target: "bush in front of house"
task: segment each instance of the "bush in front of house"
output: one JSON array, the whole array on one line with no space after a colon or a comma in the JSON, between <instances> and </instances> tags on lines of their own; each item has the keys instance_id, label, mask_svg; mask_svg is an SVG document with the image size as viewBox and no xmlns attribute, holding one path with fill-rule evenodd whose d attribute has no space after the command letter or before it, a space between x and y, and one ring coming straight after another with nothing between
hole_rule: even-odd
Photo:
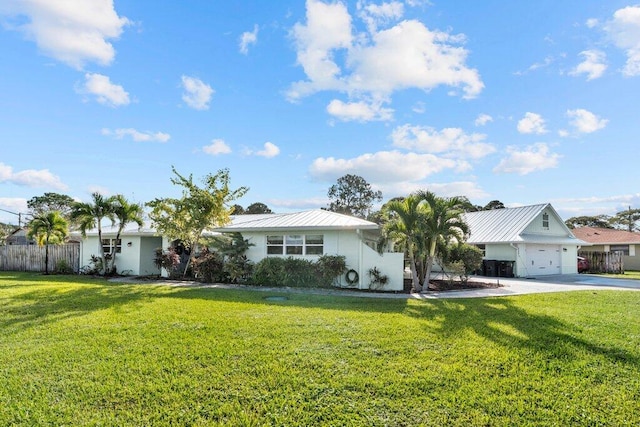
<instances>
[{"instance_id":1,"label":"bush in front of house","mask_svg":"<svg viewBox=\"0 0 640 427\"><path fill-rule=\"evenodd\" d=\"M289 257L285 258L279 257L269 257L265 258L256 264L253 273L251 280L252 284L260 286L289 287L332 287L336 278L343 274L346 268L345 256L323 255L315 261L306 259Z\"/></svg>"},{"instance_id":2,"label":"bush in front of house","mask_svg":"<svg viewBox=\"0 0 640 427\"><path fill-rule=\"evenodd\" d=\"M200 254L193 258L191 265L195 278L203 282L210 283L217 283L225 281L224 262L223 258L218 253L209 251L206 247L200 252Z\"/></svg>"},{"instance_id":3,"label":"bush in front of house","mask_svg":"<svg viewBox=\"0 0 640 427\"><path fill-rule=\"evenodd\" d=\"M458 276L463 283L467 282L470 275L481 268L483 255L481 250L475 246L467 244L453 245L442 259L445 263L445 268L452 273L453 276Z\"/></svg>"}]
</instances>

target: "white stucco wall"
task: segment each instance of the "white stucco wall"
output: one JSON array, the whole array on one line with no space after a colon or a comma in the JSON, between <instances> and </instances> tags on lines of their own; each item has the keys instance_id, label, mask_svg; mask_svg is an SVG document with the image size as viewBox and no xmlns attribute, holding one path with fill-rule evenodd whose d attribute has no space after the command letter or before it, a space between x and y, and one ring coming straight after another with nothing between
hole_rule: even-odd
<instances>
[{"instance_id":1,"label":"white stucco wall","mask_svg":"<svg viewBox=\"0 0 640 427\"><path fill-rule=\"evenodd\" d=\"M122 244L120 253L116 254L116 265L118 274L137 275L146 275L159 274L160 272L155 266L153 262L155 248L160 246L162 240L160 237L144 236L124 236L121 238ZM88 266L91 264L91 255L100 256L100 243L97 236L88 236L81 241L80 258L80 263L81 267ZM114 238L116 236L106 235L102 238Z\"/></svg>"},{"instance_id":2,"label":"white stucco wall","mask_svg":"<svg viewBox=\"0 0 640 427\"><path fill-rule=\"evenodd\" d=\"M369 282L368 271L375 266L384 274L389 277L389 283L381 290L398 291L403 289L403 253L385 253L381 255L363 243L360 237L355 230L310 231L290 230L285 233L281 232L242 232L243 237L255 245L248 249L246 254L249 259L256 263L267 256L266 235L294 234L320 234L324 235L323 249L325 255L339 255L344 256L348 270L352 269L358 272L359 280L357 284L348 284L344 276L340 277L340 285L346 287L356 287L360 289L369 289ZM296 257L312 260L318 259L317 255L296 255ZM280 255L286 258L288 255Z\"/></svg>"}]
</instances>

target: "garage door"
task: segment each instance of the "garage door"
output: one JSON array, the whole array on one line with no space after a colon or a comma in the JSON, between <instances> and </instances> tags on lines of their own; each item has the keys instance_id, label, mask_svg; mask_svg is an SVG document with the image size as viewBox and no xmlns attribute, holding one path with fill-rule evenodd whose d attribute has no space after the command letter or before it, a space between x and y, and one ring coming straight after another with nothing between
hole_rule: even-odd
<instances>
[{"instance_id":1,"label":"garage door","mask_svg":"<svg viewBox=\"0 0 640 427\"><path fill-rule=\"evenodd\" d=\"M540 275L561 274L561 260L560 247L551 245L527 245L527 268L529 275Z\"/></svg>"}]
</instances>

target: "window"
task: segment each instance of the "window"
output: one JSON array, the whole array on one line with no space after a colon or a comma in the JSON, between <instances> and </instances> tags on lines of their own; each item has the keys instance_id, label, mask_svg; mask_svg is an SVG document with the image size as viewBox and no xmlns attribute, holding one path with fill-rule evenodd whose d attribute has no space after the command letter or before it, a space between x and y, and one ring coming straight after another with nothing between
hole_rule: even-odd
<instances>
[{"instance_id":1,"label":"window","mask_svg":"<svg viewBox=\"0 0 640 427\"><path fill-rule=\"evenodd\" d=\"M115 252L117 253L121 253L121 239L115 240L117 239L102 239L102 247L105 254L111 254L113 249L115 248Z\"/></svg>"},{"instance_id":2,"label":"window","mask_svg":"<svg viewBox=\"0 0 640 427\"><path fill-rule=\"evenodd\" d=\"M548 230L549 228L549 217L548 213L543 213L542 218L542 225L543 229Z\"/></svg>"},{"instance_id":3,"label":"window","mask_svg":"<svg viewBox=\"0 0 640 427\"><path fill-rule=\"evenodd\" d=\"M282 255L284 252L284 243L283 236L267 236L267 255Z\"/></svg>"},{"instance_id":4,"label":"window","mask_svg":"<svg viewBox=\"0 0 640 427\"><path fill-rule=\"evenodd\" d=\"M324 239L323 235L271 235L267 237L267 255L322 255L324 252Z\"/></svg>"},{"instance_id":5,"label":"window","mask_svg":"<svg viewBox=\"0 0 640 427\"><path fill-rule=\"evenodd\" d=\"M305 253L308 255L322 255L324 251L323 250L323 235L307 235L306 238Z\"/></svg>"},{"instance_id":6,"label":"window","mask_svg":"<svg viewBox=\"0 0 640 427\"><path fill-rule=\"evenodd\" d=\"M629 245L611 245L610 247L610 251L613 252L622 252L624 256L629 256Z\"/></svg>"}]
</instances>

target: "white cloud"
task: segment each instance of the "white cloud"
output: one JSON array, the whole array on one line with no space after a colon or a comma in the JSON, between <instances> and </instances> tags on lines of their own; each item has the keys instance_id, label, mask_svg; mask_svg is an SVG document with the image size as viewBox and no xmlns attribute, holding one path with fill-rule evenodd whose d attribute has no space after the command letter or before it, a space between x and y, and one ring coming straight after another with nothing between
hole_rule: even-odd
<instances>
[{"instance_id":1,"label":"white cloud","mask_svg":"<svg viewBox=\"0 0 640 427\"><path fill-rule=\"evenodd\" d=\"M468 51L459 45L464 41L464 36L429 30L424 24L415 20L406 20L398 23L391 28L379 30L370 28L370 33L353 35L352 18L343 3L326 4L316 0L307 0L307 23L297 23L291 32L296 44L298 64L303 67L307 80L294 82L286 95L293 101L316 92L328 90L348 93L352 97L364 97L375 100L388 99L393 92L409 88L416 88L428 91L440 86L448 86L462 91L464 98L472 98L478 95L484 87L477 71L466 66ZM381 18L376 20L377 24L399 16L398 8L391 3L385 4L383 9L365 9L361 2L361 11L366 10L367 16ZM343 64L338 63L336 56L345 59Z\"/></svg>"},{"instance_id":2,"label":"white cloud","mask_svg":"<svg viewBox=\"0 0 640 427\"><path fill-rule=\"evenodd\" d=\"M111 190L106 187L98 185L91 185L87 186L87 193L92 194L94 193L98 193L104 196L109 196L113 194Z\"/></svg>"},{"instance_id":3,"label":"white cloud","mask_svg":"<svg viewBox=\"0 0 640 427\"><path fill-rule=\"evenodd\" d=\"M468 181L458 181L446 183L417 182L413 181L403 181L405 182L375 184L376 189L382 191L383 195L385 199L390 199L394 197L402 197L419 190L429 190L442 197L466 196L471 199L478 199L485 198L489 196L476 182ZM372 187L375 185L372 182Z\"/></svg>"},{"instance_id":4,"label":"white cloud","mask_svg":"<svg viewBox=\"0 0 640 427\"><path fill-rule=\"evenodd\" d=\"M197 110L207 110L209 107L209 103L215 91L207 84L197 78L183 75L181 78L183 91L182 100L190 107Z\"/></svg>"},{"instance_id":5,"label":"white cloud","mask_svg":"<svg viewBox=\"0 0 640 427\"><path fill-rule=\"evenodd\" d=\"M590 111L583 109L577 109L573 110L567 110L566 116L572 119L570 123L578 133L591 133L606 127L608 120L600 118Z\"/></svg>"},{"instance_id":6,"label":"white cloud","mask_svg":"<svg viewBox=\"0 0 640 427\"><path fill-rule=\"evenodd\" d=\"M381 103L377 103L369 104L363 101L346 103L336 99L333 99L327 107L327 112L331 115L343 121L358 121L362 122L373 121L388 121L393 119L393 109L382 107Z\"/></svg>"},{"instance_id":7,"label":"white cloud","mask_svg":"<svg viewBox=\"0 0 640 427\"><path fill-rule=\"evenodd\" d=\"M0 197L0 208L15 213L26 213L28 210L27 199L21 198L8 198ZM0 222L11 224L18 224L19 216L8 212L0 211ZM25 219L24 215L21 218L24 224Z\"/></svg>"},{"instance_id":8,"label":"white cloud","mask_svg":"<svg viewBox=\"0 0 640 427\"><path fill-rule=\"evenodd\" d=\"M339 159L332 157L315 159L310 166L310 174L315 178L330 181L334 180L348 173L362 176L369 180L377 182L387 182L420 181L430 175L446 169L455 169L460 163L451 159L444 159L431 154L402 153L398 151L381 151L372 154L368 153L351 159Z\"/></svg>"},{"instance_id":9,"label":"white cloud","mask_svg":"<svg viewBox=\"0 0 640 427\"><path fill-rule=\"evenodd\" d=\"M265 142L263 150L262 150L255 152L255 155L267 158L271 158L275 157L280 154L280 150L279 147L274 144L270 142Z\"/></svg>"},{"instance_id":10,"label":"white cloud","mask_svg":"<svg viewBox=\"0 0 640 427\"><path fill-rule=\"evenodd\" d=\"M232 152L232 151L229 145L225 143L224 139L214 139L211 144L202 148L205 153L216 156L222 154L228 154Z\"/></svg>"},{"instance_id":11,"label":"white cloud","mask_svg":"<svg viewBox=\"0 0 640 427\"><path fill-rule=\"evenodd\" d=\"M598 26L599 24L599 20L595 18L591 18L586 20L585 25L589 28L594 28Z\"/></svg>"},{"instance_id":12,"label":"white cloud","mask_svg":"<svg viewBox=\"0 0 640 427\"><path fill-rule=\"evenodd\" d=\"M468 134L459 128L446 128L438 131L430 127L422 126L413 126L406 124L395 128L391 135L394 146L401 148L427 153L443 153L447 157L478 159L494 152L496 148L492 145L484 142L486 135L477 133Z\"/></svg>"},{"instance_id":13,"label":"white cloud","mask_svg":"<svg viewBox=\"0 0 640 427\"><path fill-rule=\"evenodd\" d=\"M28 18L10 27L24 33L26 38L33 40L44 54L77 69L82 69L85 63L94 62L103 65L110 65L115 56L115 50L109 41L120 37L124 27L131 23L127 18L118 16L112 0L68 0L62 1L41 0L9 1L0 7L0 13L11 16Z\"/></svg>"},{"instance_id":14,"label":"white cloud","mask_svg":"<svg viewBox=\"0 0 640 427\"><path fill-rule=\"evenodd\" d=\"M483 114L479 114L477 118L475 119L474 124L477 126L483 126L487 124L488 123L493 121L493 119L490 115L482 113Z\"/></svg>"},{"instance_id":15,"label":"white cloud","mask_svg":"<svg viewBox=\"0 0 640 427\"><path fill-rule=\"evenodd\" d=\"M508 157L502 159L498 165L492 171L499 173L516 173L521 175L525 175L537 171L557 167L560 155L555 153L551 153L546 143L538 143L528 147L523 151L519 151L515 146L507 147Z\"/></svg>"},{"instance_id":16,"label":"white cloud","mask_svg":"<svg viewBox=\"0 0 640 427\"><path fill-rule=\"evenodd\" d=\"M520 133L527 134L543 134L547 132L545 128L545 121L542 116L536 113L526 112L524 117L519 121L517 125L517 129Z\"/></svg>"},{"instance_id":17,"label":"white cloud","mask_svg":"<svg viewBox=\"0 0 640 427\"><path fill-rule=\"evenodd\" d=\"M122 86L112 83L109 77L101 74L93 73L86 73L84 85L77 90L78 93L91 95L95 96L97 101L102 104L112 107L117 107L130 104L130 100L128 92L126 92Z\"/></svg>"},{"instance_id":18,"label":"white cloud","mask_svg":"<svg viewBox=\"0 0 640 427\"><path fill-rule=\"evenodd\" d=\"M627 57L627 61L623 70L623 74L627 76L636 76L640 75L640 6L627 6L616 11L613 16L603 27L605 31L616 46L617 47L624 50Z\"/></svg>"},{"instance_id":19,"label":"white cloud","mask_svg":"<svg viewBox=\"0 0 640 427\"><path fill-rule=\"evenodd\" d=\"M357 6L360 18L365 22L370 32L375 32L378 26L399 20L404 15L404 4L397 1L386 2L379 4L374 4L363 1L358 1Z\"/></svg>"},{"instance_id":20,"label":"white cloud","mask_svg":"<svg viewBox=\"0 0 640 427\"><path fill-rule=\"evenodd\" d=\"M240 37L240 52L246 55L248 54L249 46L257 44L257 37L259 29L258 25L254 25L254 30L251 32L244 32Z\"/></svg>"},{"instance_id":21,"label":"white cloud","mask_svg":"<svg viewBox=\"0 0 640 427\"><path fill-rule=\"evenodd\" d=\"M166 133L160 132L155 132L155 133L147 131L145 132L141 132L135 129L131 128L120 128L113 130L105 128L100 132L104 135L109 136L113 136L118 139L121 139L127 136L131 137L133 141L138 142L158 142L165 143L170 139L170 135Z\"/></svg>"},{"instance_id":22,"label":"white cloud","mask_svg":"<svg viewBox=\"0 0 640 427\"><path fill-rule=\"evenodd\" d=\"M586 73L588 81L601 77L607 68L606 59L606 54L599 50L593 49L595 50L587 50L580 53L581 56L584 57L584 61L577 65L574 69L569 72L570 75L577 76Z\"/></svg>"},{"instance_id":23,"label":"white cloud","mask_svg":"<svg viewBox=\"0 0 640 427\"><path fill-rule=\"evenodd\" d=\"M69 187L63 183L59 177L53 174L47 169L35 170L31 169L14 172L12 167L4 164L0 162L0 182L9 182L21 186L50 188L58 190L65 190Z\"/></svg>"}]
</instances>

